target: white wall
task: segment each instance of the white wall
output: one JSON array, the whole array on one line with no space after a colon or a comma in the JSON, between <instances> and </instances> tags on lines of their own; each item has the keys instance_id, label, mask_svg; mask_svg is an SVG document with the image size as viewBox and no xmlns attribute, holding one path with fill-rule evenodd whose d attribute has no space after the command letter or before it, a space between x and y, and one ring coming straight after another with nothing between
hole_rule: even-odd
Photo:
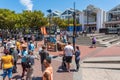
<instances>
[{"instance_id":1,"label":"white wall","mask_svg":"<svg viewBox=\"0 0 120 80\"><path fill-rule=\"evenodd\" d=\"M84 16L84 12L81 12L80 17L80 24L82 24L82 30L84 30L84 21L85 17Z\"/></svg>"},{"instance_id":2,"label":"white wall","mask_svg":"<svg viewBox=\"0 0 120 80\"><path fill-rule=\"evenodd\" d=\"M100 9L97 11L97 30L98 32L100 28L103 28L104 18L103 19L104 15L104 11Z\"/></svg>"}]
</instances>

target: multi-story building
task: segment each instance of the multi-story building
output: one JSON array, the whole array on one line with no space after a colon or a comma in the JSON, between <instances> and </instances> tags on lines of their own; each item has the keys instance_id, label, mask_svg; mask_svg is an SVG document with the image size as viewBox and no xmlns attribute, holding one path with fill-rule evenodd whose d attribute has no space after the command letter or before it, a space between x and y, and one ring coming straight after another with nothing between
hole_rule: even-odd
<instances>
[{"instance_id":1,"label":"multi-story building","mask_svg":"<svg viewBox=\"0 0 120 80\"><path fill-rule=\"evenodd\" d=\"M107 21L105 22L104 23L104 27L112 27L110 28L115 27L120 27L120 5L118 5L112 9L111 10L107 12L106 17L107 17Z\"/></svg>"},{"instance_id":2,"label":"multi-story building","mask_svg":"<svg viewBox=\"0 0 120 80\"><path fill-rule=\"evenodd\" d=\"M103 10L92 5L89 5L89 7L88 5L86 9L82 11L75 9L76 19L76 21L80 23L82 26L82 30L86 30L86 29L90 32L93 30L98 30L103 27L103 24L106 19L105 16L105 11L103 11ZM56 16L59 17L59 15L61 19L69 19L67 20L72 19L73 19L73 17L74 9L70 8L71 9L66 9L65 11L58 15ZM55 16L55 12L53 15Z\"/></svg>"},{"instance_id":3,"label":"multi-story building","mask_svg":"<svg viewBox=\"0 0 120 80\"><path fill-rule=\"evenodd\" d=\"M120 27L120 5L117 6L107 12L107 13L103 10L94 6L95 5L88 5L85 10L81 11L76 9L75 11L76 15L76 19L82 26L82 30L88 30L86 31L91 32L93 30L97 30L98 32L100 28L113 27ZM73 17L74 9L70 8L71 9L66 9L64 12L54 11L51 13L53 17L60 17L62 19L66 19L70 20L68 19L73 19Z\"/></svg>"},{"instance_id":4,"label":"multi-story building","mask_svg":"<svg viewBox=\"0 0 120 80\"><path fill-rule=\"evenodd\" d=\"M103 24L106 20L105 15L105 11L103 11L103 10L92 5L88 5L86 9L84 10L83 11L80 15L80 24L82 24L82 28L83 30L87 30L89 32L93 31L91 30L95 30L99 31L99 29L103 27Z\"/></svg>"},{"instance_id":5,"label":"multi-story building","mask_svg":"<svg viewBox=\"0 0 120 80\"><path fill-rule=\"evenodd\" d=\"M75 9L69 8L71 9L66 9L61 15L61 19L72 19L73 18L74 10ZM81 11L76 9L75 11L76 15L76 19L79 20L79 18Z\"/></svg>"},{"instance_id":6,"label":"multi-story building","mask_svg":"<svg viewBox=\"0 0 120 80\"><path fill-rule=\"evenodd\" d=\"M61 12L59 11L54 11L50 10L52 11L46 16L55 17L60 17L61 16Z\"/></svg>"}]
</instances>

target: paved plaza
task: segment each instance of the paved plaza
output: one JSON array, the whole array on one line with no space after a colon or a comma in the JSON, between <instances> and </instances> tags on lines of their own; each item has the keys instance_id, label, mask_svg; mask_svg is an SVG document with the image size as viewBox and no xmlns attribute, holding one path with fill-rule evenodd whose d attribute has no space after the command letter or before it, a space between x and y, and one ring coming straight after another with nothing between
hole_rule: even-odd
<instances>
[{"instance_id":1,"label":"paved plaza","mask_svg":"<svg viewBox=\"0 0 120 80\"><path fill-rule=\"evenodd\" d=\"M24 80L28 79L37 80L49 80L47 79L54 80L120 80L120 22L120 0L105 0L62 0L64 1L58 0L14 0L14 2L6 0L0 0L0 80L3 80L6 75L6 80L13 80ZM53 72L52 70L53 67Z\"/></svg>"},{"instance_id":2,"label":"paved plaza","mask_svg":"<svg viewBox=\"0 0 120 80\"><path fill-rule=\"evenodd\" d=\"M120 64L119 66L120 60L120 44L118 43L119 44L115 44L108 47L99 47L101 46L94 48L90 48L90 45L85 45L75 44L79 46L81 51L81 56L80 69L77 73L75 70L76 66L74 61L74 57L71 66L71 71L70 73L62 71L61 69L62 57L60 56L59 55L63 53L63 51L51 52L49 52L52 57L55 57L52 60L52 64L54 72L54 80L120 80L119 73L120 75ZM34 76L33 80L41 80L42 73L41 70L40 62L39 60L35 60L34 72ZM13 74L13 80L19 80L21 75L22 69L21 70L20 59L17 64L17 69L18 73ZM40 47L42 43L43 45L43 41L39 41L38 44L38 49L37 47L35 51L37 55L39 47L39 45ZM3 49L1 46L0 51L0 55L2 55L2 51ZM0 80L2 80L2 76L1 76ZM2 69L0 72L2 74ZM6 80L8 80L7 78ZM24 78L25 80L25 77Z\"/></svg>"}]
</instances>

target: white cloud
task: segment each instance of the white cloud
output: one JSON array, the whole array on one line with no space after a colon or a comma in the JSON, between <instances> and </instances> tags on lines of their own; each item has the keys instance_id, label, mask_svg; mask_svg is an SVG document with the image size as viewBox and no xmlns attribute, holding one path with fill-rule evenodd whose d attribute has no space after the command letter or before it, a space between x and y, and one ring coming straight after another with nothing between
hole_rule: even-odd
<instances>
[{"instance_id":1,"label":"white cloud","mask_svg":"<svg viewBox=\"0 0 120 80\"><path fill-rule=\"evenodd\" d=\"M26 6L27 10L28 10L32 11L33 5L32 1L30 0L20 0L21 4L24 4L22 5Z\"/></svg>"}]
</instances>

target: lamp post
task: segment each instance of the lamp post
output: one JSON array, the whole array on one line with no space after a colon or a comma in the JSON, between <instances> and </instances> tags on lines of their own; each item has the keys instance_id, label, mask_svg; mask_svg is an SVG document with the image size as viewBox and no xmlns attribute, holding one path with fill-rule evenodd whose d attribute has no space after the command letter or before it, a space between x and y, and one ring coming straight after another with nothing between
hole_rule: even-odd
<instances>
[{"instance_id":1,"label":"lamp post","mask_svg":"<svg viewBox=\"0 0 120 80\"><path fill-rule=\"evenodd\" d=\"M73 26L74 24L73 33L73 46L75 52L75 46L76 34L76 18L75 5L75 1L74 3L73 7L74 6L73 19Z\"/></svg>"},{"instance_id":2,"label":"lamp post","mask_svg":"<svg viewBox=\"0 0 120 80\"><path fill-rule=\"evenodd\" d=\"M52 10L50 9L46 11L49 13L49 34L50 36L50 32L51 20L52 19L51 16Z\"/></svg>"},{"instance_id":3,"label":"lamp post","mask_svg":"<svg viewBox=\"0 0 120 80\"><path fill-rule=\"evenodd\" d=\"M70 27L70 24L69 26L70 22L69 10L67 11L68 19L68 27ZM69 41L69 37L67 33L67 41Z\"/></svg>"}]
</instances>

